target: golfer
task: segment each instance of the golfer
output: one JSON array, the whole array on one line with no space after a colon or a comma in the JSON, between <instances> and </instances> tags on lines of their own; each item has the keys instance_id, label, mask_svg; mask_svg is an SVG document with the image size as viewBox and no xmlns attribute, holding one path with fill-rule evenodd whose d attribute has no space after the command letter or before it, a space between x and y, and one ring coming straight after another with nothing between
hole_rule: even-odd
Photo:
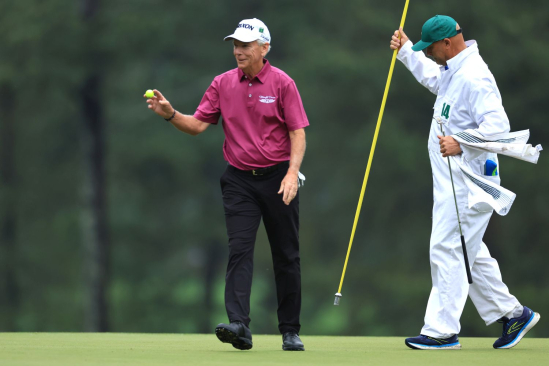
<instances>
[{"instance_id":1,"label":"golfer","mask_svg":"<svg viewBox=\"0 0 549 366\"><path fill-rule=\"evenodd\" d=\"M478 44L474 41L465 42L461 29L454 19L447 16L437 15L426 22L422 28L421 41L413 45L401 28L395 32L390 43L390 49L399 49L398 58L412 73L417 80L436 96L428 146L433 176L434 194L433 218L430 245L432 288L426 311L424 326L419 336L405 339L406 346L416 349L461 349L458 337L460 330L459 320L469 295L480 315L487 325L497 322L503 323L503 335L493 343L494 348L512 348L538 321L540 316L519 302L509 291L502 278L497 262L490 254L483 237L493 210L481 210L468 206L468 189L456 164L452 164L453 181L474 284L468 285L450 175L446 157L462 154L461 162L475 173L498 185L500 181L497 154L483 153L478 157L465 156L458 142L451 135L471 128L486 137L509 132L510 127L494 77L479 54ZM443 137L440 126L434 119L442 121L447 136Z\"/></svg>"},{"instance_id":2,"label":"golfer","mask_svg":"<svg viewBox=\"0 0 549 366\"><path fill-rule=\"evenodd\" d=\"M253 257L256 234L262 218L264 223L270 244L277 290L279 330L283 336L283 350L305 350L298 334L300 330L301 284L299 246L299 171L305 151L306 142L304 129L309 123L294 81L280 69L273 67L265 57L270 49L271 37L267 25L255 18L240 21L234 33L224 38L233 42L233 53L238 67L216 77L206 91L194 115L185 115L175 110L166 98L156 89L154 97L147 100L148 107L185 133L197 135L222 118L225 137L223 152L228 165L220 180L228 235L229 257L226 275L225 304L230 324L219 324L215 330L218 339L240 350L252 349L252 335L249 328L250 318L250 298L253 269Z\"/></svg>"}]
</instances>

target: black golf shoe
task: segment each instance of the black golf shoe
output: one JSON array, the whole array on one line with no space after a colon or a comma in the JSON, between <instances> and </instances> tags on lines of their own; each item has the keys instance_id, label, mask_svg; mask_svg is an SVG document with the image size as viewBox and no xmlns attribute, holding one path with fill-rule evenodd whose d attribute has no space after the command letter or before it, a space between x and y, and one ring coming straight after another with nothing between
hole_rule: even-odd
<instances>
[{"instance_id":1,"label":"black golf shoe","mask_svg":"<svg viewBox=\"0 0 549 366\"><path fill-rule=\"evenodd\" d=\"M235 348L241 350L248 350L253 347L252 338L252 334L249 328L244 324L240 322L231 322L230 324L226 324L222 323L217 326L215 330L216 335L221 342L226 343L230 343Z\"/></svg>"},{"instance_id":2,"label":"black golf shoe","mask_svg":"<svg viewBox=\"0 0 549 366\"><path fill-rule=\"evenodd\" d=\"M282 347L284 351L305 351L304 346L298 334L294 332L283 333L283 345Z\"/></svg>"}]
</instances>

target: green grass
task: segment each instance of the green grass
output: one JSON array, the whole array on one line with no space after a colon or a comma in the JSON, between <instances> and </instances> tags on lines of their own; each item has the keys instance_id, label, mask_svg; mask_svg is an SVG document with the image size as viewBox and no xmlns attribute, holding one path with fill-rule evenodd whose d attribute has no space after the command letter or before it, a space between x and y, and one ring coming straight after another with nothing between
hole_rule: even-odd
<instances>
[{"instance_id":1,"label":"green grass","mask_svg":"<svg viewBox=\"0 0 549 366\"><path fill-rule=\"evenodd\" d=\"M460 338L463 349L456 351L423 351L411 350L404 346L403 337L344 337L302 336L306 348L306 352L282 352L281 347L281 336L259 335L254 336L254 348L249 351L234 350L231 345L220 343L214 335L89 333L0 333L0 365L272 365L408 365L440 365L444 366L457 365L545 365L549 364L549 339L524 338L518 346L510 350L493 350L492 345L494 338Z\"/></svg>"}]
</instances>

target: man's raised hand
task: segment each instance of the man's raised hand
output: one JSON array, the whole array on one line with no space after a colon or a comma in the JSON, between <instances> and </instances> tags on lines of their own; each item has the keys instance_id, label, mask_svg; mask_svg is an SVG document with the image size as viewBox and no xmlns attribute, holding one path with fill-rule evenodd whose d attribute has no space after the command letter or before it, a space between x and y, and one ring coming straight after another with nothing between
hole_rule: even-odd
<instances>
[{"instance_id":1,"label":"man's raised hand","mask_svg":"<svg viewBox=\"0 0 549 366\"><path fill-rule=\"evenodd\" d=\"M150 109L162 117L166 119L171 117L174 113L174 109L169 102L158 90L154 89L155 96L147 99L148 108ZM147 98L146 95L143 97Z\"/></svg>"},{"instance_id":2,"label":"man's raised hand","mask_svg":"<svg viewBox=\"0 0 549 366\"><path fill-rule=\"evenodd\" d=\"M409 39L404 32L402 28L399 28L399 30L395 30L390 43L390 47L392 50L396 50L396 49L400 50L401 48ZM401 37L399 40L399 33L400 32Z\"/></svg>"}]
</instances>

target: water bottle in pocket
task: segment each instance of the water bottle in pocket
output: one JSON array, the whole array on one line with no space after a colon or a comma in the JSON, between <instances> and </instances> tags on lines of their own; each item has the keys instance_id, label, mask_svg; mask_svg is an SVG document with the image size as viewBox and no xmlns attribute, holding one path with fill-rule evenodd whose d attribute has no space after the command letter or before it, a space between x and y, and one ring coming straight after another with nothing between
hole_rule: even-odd
<instances>
[{"instance_id":1,"label":"water bottle in pocket","mask_svg":"<svg viewBox=\"0 0 549 366\"><path fill-rule=\"evenodd\" d=\"M498 176L497 163L494 161L490 159L487 159L485 165L485 170L484 175L489 176Z\"/></svg>"}]
</instances>

